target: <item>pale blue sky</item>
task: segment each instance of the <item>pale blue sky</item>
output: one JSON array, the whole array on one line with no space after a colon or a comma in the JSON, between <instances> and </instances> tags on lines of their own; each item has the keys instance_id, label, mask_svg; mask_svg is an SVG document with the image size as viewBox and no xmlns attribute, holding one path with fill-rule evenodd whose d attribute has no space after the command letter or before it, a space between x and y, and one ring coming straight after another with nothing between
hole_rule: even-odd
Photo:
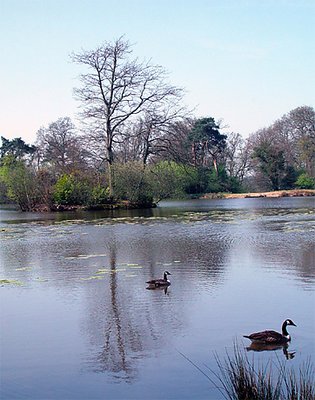
<instances>
[{"instance_id":1,"label":"pale blue sky","mask_svg":"<svg viewBox=\"0 0 315 400\"><path fill-rule=\"evenodd\" d=\"M77 123L78 104L73 97L72 90L78 83L77 77L82 69L70 62L69 53L83 49L93 49L105 41L112 41L123 35L134 45L134 55L142 59L151 59L152 63L161 65L170 72L169 82L186 89L185 103L190 107L196 107L195 116L212 116L217 120L221 118L231 131L238 132L245 136L271 123L285 113L298 106L305 105L315 106L315 0L229 0L0 0L0 50L1 54L0 75L0 135L9 138L21 136L26 142L34 142L37 130L61 117L70 116Z\"/></svg>"}]
</instances>

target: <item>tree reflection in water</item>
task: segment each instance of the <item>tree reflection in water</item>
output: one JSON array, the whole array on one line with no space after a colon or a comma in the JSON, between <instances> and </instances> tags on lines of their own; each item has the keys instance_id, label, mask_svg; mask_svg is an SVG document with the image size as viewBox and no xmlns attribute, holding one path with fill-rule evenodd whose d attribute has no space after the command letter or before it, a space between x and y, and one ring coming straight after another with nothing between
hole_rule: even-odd
<instances>
[{"instance_id":1,"label":"tree reflection in water","mask_svg":"<svg viewBox=\"0 0 315 400\"><path fill-rule=\"evenodd\" d=\"M133 352L140 352L143 348L140 335L133 327L132 322L128 319L128 313L122 314L122 310L127 309L121 305L118 291L117 282L118 277L116 272L116 247L115 242L111 242L109 249L110 266L109 287L109 301L107 305L106 314L104 322L104 334L103 332L104 343L99 353L96 358L95 362L98 372L110 371L120 378L129 381L133 380L136 372L126 353L128 348L131 347Z\"/></svg>"},{"instance_id":2,"label":"tree reflection in water","mask_svg":"<svg viewBox=\"0 0 315 400\"><path fill-rule=\"evenodd\" d=\"M181 322L168 313L169 301L158 300L166 294L165 300L171 291L164 288L154 300L149 296L144 281L128 285L128 281L121 272L121 265L117 263L117 253L119 253L114 237L108 242L109 272L101 283L99 282L89 286L93 290L88 297L90 302L87 314L88 318L87 324L88 332L92 345L92 354L90 354L88 364L94 372L109 372L111 376L119 381L131 382L138 377L138 361L147 356L149 352L155 351L160 352L167 346L164 342L165 338L161 328L167 326L177 329ZM103 282L109 286L104 287Z\"/></svg>"}]
</instances>

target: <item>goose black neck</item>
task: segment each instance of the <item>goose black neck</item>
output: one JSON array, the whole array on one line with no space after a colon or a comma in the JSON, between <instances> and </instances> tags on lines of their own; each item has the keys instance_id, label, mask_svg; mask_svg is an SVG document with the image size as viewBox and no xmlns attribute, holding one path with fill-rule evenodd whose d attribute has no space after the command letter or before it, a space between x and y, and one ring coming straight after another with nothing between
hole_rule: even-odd
<instances>
[{"instance_id":1,"label":"goose black neck","mask_svg":"<svg viewBox=\"0 0 315 400\"><path fill-rule=\"evenodd\" d=\"M282 335L287 336L288 336L288 333L286 327L287 327L287 323L285 320L282 325Z\"/></svg>"},{"instance_id":2,"label":"goose black neck","mask_svg":"<svg viewBox=\"0 0 315 400\"><path fill-rule=\"evenodd\" d=\"M164 279L166 282L167 279L167 275L165 271L164 273Z\"/></svg>"}]
</instances>

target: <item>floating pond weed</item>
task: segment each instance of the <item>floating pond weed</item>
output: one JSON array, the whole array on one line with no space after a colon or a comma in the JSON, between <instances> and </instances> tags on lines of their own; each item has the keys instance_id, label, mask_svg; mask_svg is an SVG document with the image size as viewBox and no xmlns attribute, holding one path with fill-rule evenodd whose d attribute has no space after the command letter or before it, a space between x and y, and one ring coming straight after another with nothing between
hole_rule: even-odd
<instances>
[{"instance_id":1,"label":"floating pond weed","mask_svg":"<svg viewBox=\"0 0 315 400\"><path fill-rule=\"evenodd\" d=\"M4 279L0 279L0 286L10 285L17 286L23 286L23 283L20 281L16 280Z\"/></svg>"}]
</instances>

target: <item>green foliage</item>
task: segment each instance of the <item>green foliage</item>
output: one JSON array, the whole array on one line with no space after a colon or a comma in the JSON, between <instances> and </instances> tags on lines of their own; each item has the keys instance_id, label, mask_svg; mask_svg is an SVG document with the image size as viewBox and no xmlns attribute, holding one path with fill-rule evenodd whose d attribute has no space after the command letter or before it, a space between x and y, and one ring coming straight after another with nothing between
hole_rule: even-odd
<instances>
[{"instance_id":1,"label":"green foliage","mask_svg":"<svg viewBox=\"0 0 315 400\"><path fill-rule=\"evenodd\" d=\"M128 200L131 202L139 202L144 203L151 202L152 198L150 188L146 176L146 172L142 162L128 162L124 164L118 163L113 164L112 169L113 176L114 180L113 185L114 193L114 197L119 200Z\"/></svg>"},{"instance_id":2,"label":"green foliage","mask_svg":"<svg viewBox=\"0 0 315 400\"><path fill-rule=\"evenodd\" d=\"M226 191L230 191L237 192L241 191L241 186L239 182L236 178L232 178L228 176L224 167L219 165L218 172L213 168L211 169L203 167L196 168L192 167L188 167L182 164L178 164L174 162L163 161L151 167L150 170L151 175L150 184L153 196L158 201L165 198L180 198L189 195L209 192L216 193Z\"/></svg>"},{"instance_id":3,"label":"green foliage","mask_svg":"<svg viewBox=\"0 0 315 400\"><path fill-rule=\"evenodd\" d=\"M26 155L32 155L36 150L36 146L26 144L21 138L17 138L10 140L5 138L1 136L1 140L2 144L0 148L0 152L1 158L5 157L6 156L12 156L15 158L20 159L24 157Z\"/></svg>"},{"instance_id":4,"label":"green foliage","mask_svg":"<svg viewBox=\"0 0 315 400\"><path fill-rule=\"evenodd\" d=\"M283 150L278 150L273 146L269 143L262 143L254 149L254 157L258 160L260 169L264 176L269 180L272 190L289 189L294 189L297 177L297 172L295 168L291 165L287 165L285 161L285 154Z\"/></svg>"},{"instance_id":5,"label":"green foliage","mask_svg":"<svg viewBox=\"0 0 315 400\"><path fill-rule=\"evenodd\" d=\"M244 189L243 186L239 180L235 177L228 177L228 183L226 189L226 191L233 193L239 193L243 192Z\"/></svg>"},{"instance_id":6,"label":"green foliage","mask_svg":"<svg viewBox=\"0 0 315 400\"><path fill-rule=\"evenodd\" d=\"M105 204L109 202L110 200L110 194L109 189L110 188L99 185L93 187L91 195L90 203L93 205L101 204Z\"/></svg>"},{"instance_id":7,"label":"green foliage","mask_svg":"<svg viewBox=\"0 0 315 400\"><path fill-rule=\"evenodd\" d=\"M225 166L220 165L219 164L217 172L213 167L211 170L209 181L208 192L216 192L214 193L230 191L229 190L229 178L224 167Z\"/></svg>"},{"instance_id":8,"label":"green foliage","mask_svg":"<svg viewBox=\"0 0 315 400\"><path fill-rule=\"evenodd\" d=\"M166 198L177 198L184 197L186 193L191 193L195 183L194 183L197 176L196 169L172 162L164 161L150 167L150 173L149 177L152 194L155 200L159 201Z\"/></svg>"},{"instance_id":9,"label":"green foliage","mask_svg":"<svg viewBox=\"0 0 315 400\"><path fill-rule=\"evenodd\" d=\"M210 192L209 187L211 179L211 171L209 168L203 167L198 167L194 170L196 170L196 178L194 182L195 190L194 194L195 193L201 193Z\"/></svg>"},{"instance_id":10,"label":"green foliage","mask_svg":"<svg viewBox=\"0 0 315 400\"><path fill-rule=\"evenodd\" d=\"M295 186L300 189L315 189L315 178L314 178L310 176L306 173L301 173L295 183Z\"/></svg>"},{"instance_id":11,"label":"green foliage","mask_svg":"<svg viewBox=\"0 0 315 400\"><path fill-rule=\"evenodd\" d=\"M207 174L207 186L203 192L211 193L228 192L237 193L242 191L242 186L239 180L235 177L228 176L224 165L219 165L217 171L213 167Z\"/></svg>"},{"instance_id":12,"label":"green foliage","mask_svg":"<svg viewBox=\"0 0 315 400\"><path fill-rule=\"evenodd\" d=\"M209 163L209 155L211 155L213 162L216 162L217 156L225 149L226 145L226 140L227 136L220 133L219 130L219 125L216 124L214 118L201 118L196 121L194 125L187 138L188 139L186 144L192 151L193 162L195 166L204 166Z\"/></svg>"},{"instance_id":13,"label":"green foliage","mask_svg":"<svg viewBox=\"0 0 315 400\"><path fill-rule=\"evenodd\" d=\"M2 160L0 170L0 180L2 184L6 189L6 195L9 199L18 204L23 211L31 211L39 199L39 194L36 180L36 176L33 170L25 165L24 161L16 159L13 155L6 155Z\"/></svg>"},{"instance_id":14,"label":"green foliage","mask_svg":"<svg viewBox=\"0 0 315 400\"><path fill-rule=\"evenodd\" d=\"M182 164L177 164L179 167L178 172L181 177L182 190L186 193L189 194L194 194L201 193L200 188L200 183L199 178L198 169L191 166L189 166Z\"/></svg>"},{"instance_id":15,"label":"green foliage","mask_svg":"<svg viewBox=\"0 0 315 400\"><path fill-rule=\"evenodd\" d=\"M281 189L287 189L285 190L293 189L295 186L295 182L297 178L298 175L297 172L294 167L289 165L289 166L286 167L284 171L284 174L281 180Z\"/></svg>"},{"instance_id":16,"label":"green foliage","mask_svg":"<svg viewBox=\"0 0 315 400\"><path fill-rule=\"evenodd\" d=\"M211 118L202 118L197 120L194 126L189 135L190 141L195 142L203 143L207 142L211 146L221 147L223 148L225 147L226 135L222 135L219 131L219 126L215 122L214 118L210 117Z\"/></svg>"},{"instance_id":17,"label":"green foliage","mask_svg":"<svg viewBox=\"0 0 315 400\"><path fill-rule=\"evenodd\" d=\"M7 204L11 202L7 194L7 187L5 183L1 178L1 166L0 169L0 204Z\"/></svg>"},{"instance_id":18,"label":"green foliage","mask_svg":"<svg viewBox=\"0 0 315 400\"><path fill-rule=\"evenodd\" d=\"M56 183L53 188L53 199L55 203L62 205L79 205L88 204L90 200L91 196L91 190L89 184L82 178L76 176L72 174L65 174L60 177Z\"/></svg>"},{"instance_id":19,"label":"green foliage","mask_svg":"<svg viewBox=\"0 0 315 400\"><path fill-rule=\"evenodd\" d=\"M268 178L272 190L279 190L281 187L281 182L283 177L285 173L285 161L284 154L283 150L278 150L270 144L265 141L258 146L254 148L253 158L255 158L258 160L260 171Z\"/></svg>"}]
</instances>

